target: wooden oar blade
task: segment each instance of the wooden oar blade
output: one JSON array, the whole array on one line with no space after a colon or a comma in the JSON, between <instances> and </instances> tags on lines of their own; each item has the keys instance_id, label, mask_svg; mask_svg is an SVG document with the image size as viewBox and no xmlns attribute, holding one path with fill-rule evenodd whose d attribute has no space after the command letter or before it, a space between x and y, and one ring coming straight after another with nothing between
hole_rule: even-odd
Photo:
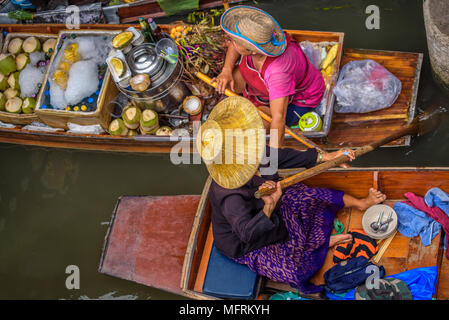
<instances>
[{"instance_id":1,"label":"wooden oar blade","mask_svg":"<svg viewBox=\"0 0 449 320\"><path fill-rule=\"evenodd\" d=\"M418 136L421 136L431 132L437 129L441 122L442 114L447 112L447 109L441 106L434 106L420 115L414 120L418 123Z\"/></svg>"}]
</instances>

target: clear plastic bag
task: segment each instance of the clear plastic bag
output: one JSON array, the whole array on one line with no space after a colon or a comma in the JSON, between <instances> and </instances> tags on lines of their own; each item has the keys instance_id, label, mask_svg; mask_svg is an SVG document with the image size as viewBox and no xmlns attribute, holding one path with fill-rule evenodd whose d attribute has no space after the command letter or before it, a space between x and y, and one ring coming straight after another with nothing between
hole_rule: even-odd
<instances>
[{"instance_id":1,"label":"clear plastic bag","mask_svg":"<svg viewBox=\"0 0 449 320\"><path fill-rule=\"evenodd\" d=\"M402 87L401 81L380 64L372 60L362 60L360 61L352 61L346 64L342 69L337 83L333 91L337 99L335 107L335 111L341 113L366 113L386 108L391 106L395 102L401 91Z\"/></svg>"},{"instance_id":2,"label":"clear plastic bag","mask_svg":"<svg viewBox=\"0 0 449 320\"><path fill-rule=\"evenodd\" d=\"M319 70L320 70L321 58L322 54L321 49L321 47L317 45L313 45L310 41L304 41L300 43L300 44L303 51L311 63Z\"/></svg>"},{"instance_id":3,"label":"clear plastic bag","mask_svg":"<svg viewBox=\"0 0 449 320\"><path fill-rule=\"evenodd\" d=\"M101 134L105 132L101 126L99 124L95 125L79 125L74 123L68 122L67 125L69 129L67 132L72 133L91 134Z\"/></svg>"},{"instance_id":4,"label":"clear plastic bag","mask_svg":"<svg viewBox=\"0 0 449 320\"><path fill-rule=\"evenodd\" d=\"M23 127L22 130L40 131L47 132L64 131L64 129L60 128L54 128L47 125L38 121L35 121Z\"/></svg>"}]
</instances>

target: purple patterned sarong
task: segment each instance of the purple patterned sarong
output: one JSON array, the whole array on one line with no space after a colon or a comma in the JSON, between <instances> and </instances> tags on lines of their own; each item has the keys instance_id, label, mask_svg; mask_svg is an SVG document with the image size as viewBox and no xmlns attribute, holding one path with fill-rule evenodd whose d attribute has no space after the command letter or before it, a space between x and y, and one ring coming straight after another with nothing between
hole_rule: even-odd
<instances>
[{"instance_id":1,"label":"purple patterned sarong","mask_svg":"<svg viewBox=\"0 0 449 320\"><path fill-rule=\"evenodd\" d=\"M274 281L287 283L301 292L307 294L323 291L321 287L312 284L308 281L323 265L329 246L329 242L335 214L344 207L343 198L344 192L325 188L310 188L300 182L288 188L281 198L280 214L288 230L290 238L286 243L269 245L252 251L234 260L239 263L248 265L250 269L259 275L267 277Z\"/></svg>"}]
</instances>

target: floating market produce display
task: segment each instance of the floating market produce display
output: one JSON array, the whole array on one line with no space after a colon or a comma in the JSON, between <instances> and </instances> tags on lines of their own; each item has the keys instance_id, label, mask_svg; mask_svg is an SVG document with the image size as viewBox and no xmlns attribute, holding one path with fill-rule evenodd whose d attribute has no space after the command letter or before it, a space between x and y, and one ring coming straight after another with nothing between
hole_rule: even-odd
<instances>
[{"instance_id":1,"label":"floating market produce display","mask_svg":"<svg viewBox=\"0 0 449 320\"><path fill-rule=\"evenodd\" d=\"M169 126L171 113L177 110L181 111L184 98L189 94L189 90L181 81L184 68L183 61L179 58L177 44L168 35L162 36L158 42L153 42L154 37L150 37L142 19L141 24L142 30L131 27L123 31L112 39L111 43L112 49L107 60L108 68L117 87L126 99L128 104L121 111L121 122L115 121L118 119L112 119L108 132L113 135L125 135L132 136L137 134L152 135L171 135L173 128ZM122 124L126 127L129 131L119 129ZM158 112L164 114L163 119L159 118ZM159 120L161 120L163 126L161 131Z\"/></svg>"},{"instance_id":2,"label":"floating market produce display","mask_svg":"<svg viewBox=\"0 0 449 320\"><path fill-rule=\"evenodd\" d=\"M56 36L50 35L44 35L16 33L9 33L6 37L3 52L0 56L0 111L4 111L13 114L30 114L34 113L37 97L45 74L49 65L50 58L54 51L54 45L56 40ZM41 50L44 46L45 52Z\"/></svg>"},{"instance_id":3,"label":"floating market produce display","mask_svg":"<svg viewBox=\"0 0 449 320\"><path fill-rule=\"evenodd\" d=\"M69 33L61 33L57 44L56 53L49 71L47 82L42 101L37 108L81 112L88 112L95 111L97 107L97 101L103 82L106 71L106 59L111 47L110 42L113 37L107 34L101 35L97 35Z\"/></svg>"}]
</instances>

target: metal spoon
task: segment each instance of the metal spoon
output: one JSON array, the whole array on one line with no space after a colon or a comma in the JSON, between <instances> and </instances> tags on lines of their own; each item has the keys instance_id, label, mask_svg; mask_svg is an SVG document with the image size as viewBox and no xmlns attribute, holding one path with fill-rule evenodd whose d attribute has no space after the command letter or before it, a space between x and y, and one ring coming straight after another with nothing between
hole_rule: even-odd
<instances>
[{"instance_id":1,"label":"metal spoon","mask_svg":"<svg viewBox=\"0 0 449 320\"><path fill-rule=\"evenodd\" d=\"M392 212L390 211L387 221L383 223L382 224L379 231L382 233L386 232L389 226L389 222L392 221L391 216L392 216Z\"/></svg>"},{"instance_id":2,"label":"metal spoon","mask_svg":"<svg viewBox=\"0 0 449 320\"><path fill-rule=\"evenodd\" d=\"M377 222L374 222L374 221L370 224L370 228L371 227L373 231L377 232L379 230L380 226L380 222L383 216L383 211L379 214Z\"/></svg>"}]
</instances>

